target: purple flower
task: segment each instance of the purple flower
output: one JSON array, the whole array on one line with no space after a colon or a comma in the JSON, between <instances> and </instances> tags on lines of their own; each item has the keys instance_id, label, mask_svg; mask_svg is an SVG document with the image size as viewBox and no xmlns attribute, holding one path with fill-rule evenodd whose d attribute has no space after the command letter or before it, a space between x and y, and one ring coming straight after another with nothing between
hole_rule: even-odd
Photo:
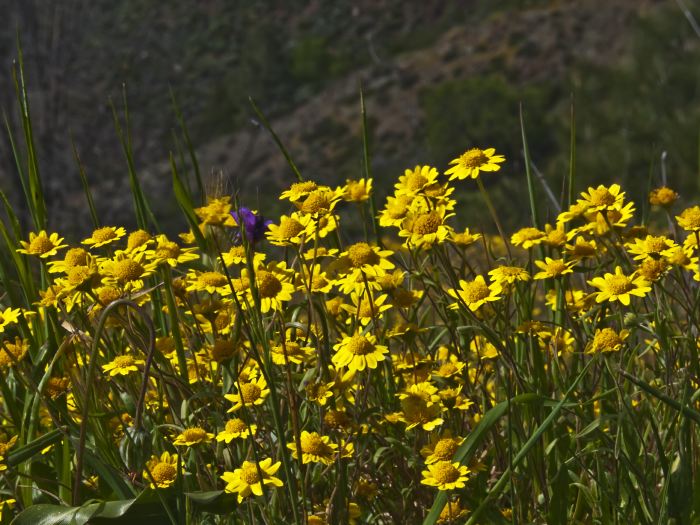
<instances>
[{"instance_id":1,"label":"purple flower","mask_svg":"<svg viewBox=\"0 0 700 525\"><path fill-rule=\"evenodd\" d=\"M241 225L242 224L246 239L252 244L264 238L265 233L272 221L264 218L260 213L260 215L253 213L248 207L241 207L236 211L230 212L237 224ZM237 243L241 243L240 234L237 234L235 239Z\"/></svg>"}]
</instances>

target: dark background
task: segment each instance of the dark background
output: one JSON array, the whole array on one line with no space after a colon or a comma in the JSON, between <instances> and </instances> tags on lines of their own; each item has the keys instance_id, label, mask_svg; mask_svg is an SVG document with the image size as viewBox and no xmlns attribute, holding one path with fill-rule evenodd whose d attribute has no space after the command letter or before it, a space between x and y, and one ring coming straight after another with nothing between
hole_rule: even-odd
<instances>
[{"instance_id":1,"label":"dark background","mask_svg":"<svg viewBox=\"0 0 700 525\"><path fill-rule=\"evenodd\" d=\"M134 225L126 165L114 127L109 99L123 115L122 86L126 86L137 172L160 220L170 232L186 228L172 196L168 154L177 150L172 134L176 125L169 90L178 96L208 184L223 177L227 191L240 191L243 201L272 217L281 210L275 194L295 179L268 135L255 120L247 97L254 96L307 178L330 184L361 176L359 85L363 85L372 137L372 167L381 202L398 175L417 164L432 164L444 171L448 161L471 146L494 147L509 159L500 173L486 180L509 229L525 223L528 211L517 107L522 103L534 163L558 198L568 168L571 99L576 107L578 191L590 184L620 182L641 207L651 173L655 186L661 183L660 153L667 151L666 171L669 182L688 203L697 197L700 129L700 38L681 8L684 4L698 15L699 2L667 0L555 0L449 1L361 0L350 2L208 0L204 1L104 0L0 0L0 103L15 134L19 120L11 73L19 30L52 227L77 238L89 230L88 214L70 144L71 134L83 160L103 223ZM458 219L462 226L490 227L474 183L460 183ZM23 210L6 132L0 142L0 185Z\"/></svg>"}]
</instances>

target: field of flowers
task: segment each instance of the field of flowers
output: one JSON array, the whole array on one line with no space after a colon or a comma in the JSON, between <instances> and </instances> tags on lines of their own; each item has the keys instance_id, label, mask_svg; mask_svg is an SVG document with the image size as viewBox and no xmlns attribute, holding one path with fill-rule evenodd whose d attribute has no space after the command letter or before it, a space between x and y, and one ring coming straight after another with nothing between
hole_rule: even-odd
<instances>
[{"instance_id":1,"label":"field of flowers","mask_svg":"<svg viewBox=\"0 0 700 525\"><path fill-rule=\"evenodd\" d=\"M26 94L21 77L17 87L25 125L22 140L13 143L31 225L22 225L3 192L0 264L0 524L51 525L95 523L426 524L536 524L700 523L698 448L699 401L700 211L663 184L650 191L641 213L618 184L576 189L575 152L560 212L547 224L541 220L543 206L529 171L523 174L523 195L529 194L533 224L506 235L482 179L495 178L508 161L493 148L470 147L447 167L417 166L404 170L386 200L375 199L363 107L364 175L335 188L303 177L284 148L293 181L279 197L288 211L270 219L219 190L206 191L193 154L188 164L172 158L173 188L189 229L176 237L162 234L133 168L128 129L118 128L128 163L138 230L100 223L84 173L80 171L94 224L83 238L70 242L49 227ZM477 186L497 235L456 227L459 212L453 194L469 183Z\"/></svg>"}]
</instances>

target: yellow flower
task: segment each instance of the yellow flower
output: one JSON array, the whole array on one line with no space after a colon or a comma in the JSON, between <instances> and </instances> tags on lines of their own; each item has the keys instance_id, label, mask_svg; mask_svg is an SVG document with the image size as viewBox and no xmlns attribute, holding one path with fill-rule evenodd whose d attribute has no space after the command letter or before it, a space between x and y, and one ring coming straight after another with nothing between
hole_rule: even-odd
<instances>
[{"instance_id":1,"label":"yellow flower","mask_svg":"<svg viewBox=\"0 0 700 525\"><path fill-rule=\"evenodd\" d=\"M653 258L657 259L671 252L669 251L677 246L674 241L664 236L656 236L648 235L643 239L636 238L633 242L626 245L628 252L634 255L634 260L644 260L648 258Z\"/></svg>"},{"instance_id":2,"label":"yellow flower","mask_svg":"<svg viewBox=\"0 0 700 525\"><path fill-rule=\"evenodd\" d=\"M465 483L468 479L469 469L458 462L444 461L439 461L428 466L428 470L422 472L423 477L422 484L435 487L442 491L458 489L465 487Z\"/></svg>"},{"instance_id":3,"label":"yellow flower","mask_svg":"<svg viewBox=\"0 0 700 525\"><path fill-rule=\"evenodd\" d=\"M235 265L247 265L247 260L246 247L241 245L231 247L228 252L222 253L224 263L227 267ZM251 246L251 248L253 259L253 266L256 267L260 266L266 258L266 254L254 251Z\"/></svg>"},{"instance_id":4,"label":"yellow flower","mask_svg":"<svg viewBox=\"0 0 700 525\"><path fill-rule=\"evenodd\" d=\"M303 463L318 462L328 465L333 464L338 449L338 445L330 442L329 436L322 436L316 432L302 431L300 437L301 450ZM297 460L299 452L295 441L286 445L292 452L293 457Z\"/></svg>"},{"instance_id":5,"label":"yellow flower","mask_svg":"<svg viewBox=\"0 0 700 525\"><path fill-rule=\"evenodd\" d=\"M457 179L462 180L468 178L476 179L480 172L494 172L500 170L500 163L504 162L505 158L503 155L495 154L495 148L488 148L483 150L479 148L471 148L460 156L449 163L452 167L444 173L451 176L449 180Z\"/></svg>"},{"instance_id":6,"label":"yellow flower","mask_svg":"<svg viewBox=\"0 0 700 525\"><path fill-rule=\"evenodd\" d=\"M444 209L437 208L421 213L411 213L402 221L399 236L406 238L405 244L408 248L414 246L424 248L429 248L444 241L450 235L452 228L445 224L445 220L454 214L446 214Z\"/></svg>"},{"instance_id":7,"label":"yellow flower","mask_svg":"<svg viewBox=\"0 0 700 525\"><path fill-rule=\"evenodd\" d=\"M152 242L152 238L150 234L143 230L139 229L129 234L127 238L127 243L126 252L130 253L137 252L141 252L146 250Z\"/></svg>"},{"instance_id":8,"label":"yellow flower","mask_svg":"<svg viewBox=\"0 0 700 525\"><path fill-rule=\"evenodd\" d=\"M310 347L301 345L296 341L290 341L288 340L283 343L271 345L270 352L273 363L278 365L299 364L307 360L314 355L314 350Z\"/></svg>"},{"instance_id":9,"label":"yellow flower","mask_svg":"<svg viewBox=\"0 0 700 525\"><path fill-rule=\"evenodd\" d=\"M24 340L17 336L14 343L7 340L2 342L0 345L0 371L7 368L14 366L22 360L26 354L29 348L29 344L27 340Z\"/></svg>"},{"instance_id":10,"label":"yellow flower","mask_svg":"<svg viewBox=\"0 0 700 525\"><path fill-rule=\"evenodd\" d=\"M179 446L192 446L210 441L214 438L214 434L208 432L200 427L194 426L196 427L188 427L179 434L173 442L174 445Z\"/></svg>"},{"instance_id":11,"label":"yellow flower","mask_svg":"<svg viewBox=\"0 0 700 525\"><path fill-rule=\"evenodd\" d=\"M106 284L116 285L125 291L135 291L143 288L144 284L143 279L153 274L156 268L156 263L150 263L146 262L146 254L143 252L133 252L129 255L124 252L117 252L114 258L103 262L100 267L101 274L105 277L103 282Z\"/></svg>"},{"instance_id":12,"label":"yellow flower","mask_svg":"<svg viewBox=\"0 0 700 525\"><path fill-rule=\"evenodd\" d=\"M488 285L482 275L479 275L472 281L459 280L460 288L446 290L449 295L460 300L450 305L450 309L460 309L465 305L473 312L477 310L486 303L500 300L502 288L499 284L495 283Z\"/></svg>"},{"instance_id":13,"label":"yellow flower","mask_svg":"<svg viewBox=\"0 0 700 525\"><path fill-rule=\"evenodd\" d=\"M271 485L275 487L283 487L283 482L273 475L279 470L281 463L279 461L273 464L271 458L267 458L257 464L254 462L244 461L241 467L232 472L224 472L221 478L226 482L225 491L231 493L238 493L238 502L241 503L243 499L253 494L260 497L263 493L263 485Z\"/></svg>"},{"instance_id":14,"label":"yellow flower","mask_svg":"<svg viewBox=\"0 0 700 525\"><path fill-rule=\"evenodd\" d=\"M395 186L395 195L397 199L402 196L413 197L419 194L427 187L437 182L438 172L436 168L429 166L417 166L412 170L406 169L403 176L399 176L399 181Z\"/></svg>"},{"instance_id":15,"label":"yellow flower","mask_svg":"<svg viewBox=\"0 0 700 525\"><path fill-rule=\"evenodd\" d=\"M366 368L375 369L378 363L384 360L388 351L387 346L376 345L376 338L370 334L362 334L358 332L351 336L345 336L342 341L333 347L336 351L332 358L333 364L338 368L347 366L350 371L361 371Z\"/></svg>"},{"instance_id":16,"label":"yellow flower","mask_svg":"<svg viewBox=\"0 0 700 525\"><path fill-rule=\"evenodd\" d=\"M585 258L594 257L599 253L599 248L594 240L587 240L580 236L577 236L575 240L574 244L565 244L565 254L572 259L578 261Z\"/></svg>"},{"instance_id":17,"label":"yellow flower","mask_svg":"<svg viewBox=\"0 0 700 525\"><path fill-rule=\"evenodd\" d=\"M72 268L76 266L87 266L91 257L86 250L81 247L74 248L69 248L66 252L62 261L53 261L49 262L49 273L60 273L58 272L67 273Z\"/></svg>"},{"instance_id":18,"label":"yellow flower","mask_svg":"<svg viewBox=\"0 0 700 525\"><path fill-rule=\"evenodd\" d=\"M471 233L469 228L464 228L466 229L462 232L457 233L453 232L451 233L450 240L455 244L464 247L468 246L474 243L479 240L484 236L478 233Z\"/></svg>"},{"instance_id":19,"label":"yellow flower","mask_svg":"<svg viewBox=\"0 0 700 525\"><path fill-rule=\"evenodd\" d=\"M587 353L608 352L619 351L622 347L629 334L629 330L622 330L619 333L611 328L604 328L602 329L597 329L593 339L588 346Z\"/></svg>"},{"instance_id":20,"label":"yellow flower","mask_svg":"<svg viewBox=\"0 0 700 525\"><path fill-rule=\"evenodd\" d=\"M459 501L448 501L438 517L437 524L443 524L454 523L461 518L463 518L468 512L467 508L462 507Z\"/></svg>"},{"instance_id":21,"label":"yellow flower","mask_svg":"<svg viewBox=\"0 0 700 525\"><path fill-rule=\"evenodd\" d=\"M687 231L696 232L700 231L700 206L693 206L682 211L680 215L676 217L678 223L683 229Z\"/></svg>"},{"instance_id":22,"label":"yellow flower","mask_svg":"<svg viewBox=\"0 0 700 525\"><path fill-rule=\"evenodd\" d=\"M514 246L521 247L525 250L542 243L545 239L545 233L533 227L524 227L511 236L511 242Z\"/></svg>"},{"instance_id":23,"label":"yellow flower","mask_svg":"<svg viewBox=\"0 0 700 525\"><path fill-rule=\"evenodd\" d=\"M20 241L23 248L15 250L19 253L37 256L41 258L47 258L56 254L58 250L69 245L61 243L65 240L56 233L49 234L43 230L38 233L30 232L29 241Z\"/></svg>"},{"instance_id":24,"label":"yellow flower","mask_svg":"<svg viewBox=\"0 0 700 525\"><path fill-rule=\"evenodd\" d=\"M125 376L133 372L139 371L137 365L143 365L145 362L141 359L136 359L130 355L126 354L118 356L108 364L102 366L103 372L108 372L111 377L118 375L122 375Z\"/></svg>"},{"instance_id":25,"label":"yellow flower","mask_svg":"<svg viewBox=\"0 0 700 525\"><path fill-rule=\"evenodd\" d=\"M510 266L501 266L489 271L488 274L494 282L502 286L508 284L513 284L516 282L524 282L530 279L529 273L524 269L520 267Z\"/></svg>"},{"instance_id":26,"label":"yellow flower","mask_svg":"<svg viewBox=\"0 0 700 525\"><path fill-rule=\"evenodd\" d=\"M620 191L621 187L617 184L613 184L609 188L599 184L598 188L589 187L587 192L582 192L581 195L583 198L578 200L579 205L585 206L587 212L600 211L608 211L614 209L622 209L624 202L624 197L625 193Z\"/></svg>"},{"instance_id":27,"label":"yellow flower","mask_svg":"<svg viewBox=\"0 0 700 525\"><path fill-rule=\"evenodd\" d=\"M470 350L474 352L481 360L496 358L499 354L498 348L491 342L482 335L476 335L470 343Z\"/></svg>"},{"instance_id":28,"label":"yellow flower","mask_svg":"<svg viewBox=\"0 0 700 525\"><path fill-rule=\"evenodd\" d=\"M229 281L225 275L217 271L209 271L199 272L195 270L190 270L187 275L188 284L187 291L205 291L211 294L217 293L221 296L231 295L232 291Z\"/></svg>"},{"instance_id":29,"label":"yellow flower","mask_svg":"<svg viewBox=\"0 0 700 525\"><path fill-rule=\"evenodd\" d=\"M400 227L403 220L410 211L410 205L413 200L411 196L402 194L394 197L391 196L387 197L387 202L379 217L379 225L383 227Z\"/></svg>"},{"instance_id":30,"label":"yellow flower","mask_svg":"<svg viewBox=\"0 0 700 525\"><path fill-rule=\"evenodd\" d=\"M310 235L310 222L308 216L304 216L298 213L294 213L290 216L282 215L280 218L279 225L273 224L269 224L266 236L270 243L279 246L301 245Z\"/></svg>"},{"instance_id":31,"label":"yellow flower","mask_svg":"<svg viewBox=\"0 0 700 525\"><path fill-rule=\"evenodd\" d=\"M22 312L20 308L14 309L8 306L4 311L0 311L0 333L4 332L6 327L11 325L16 324Z\"/></svg>"},{"instance_id":32,"label":"yellow flower","mask_svg":"<svg viewBox=\"0 0 700 525\"><path fill-rule=\"evenodd\" d=\"M318 188L318 185L312 181L302 181L304 182L293 183L290 189L281 193L280 200L286 199L292 202L297 202L307 197L310 193Z\"/></svg>"},{"instance_id":33,"label":"yellow flower","mask_svg":"<svg viewBox=\"0 0 700 525\"><path fill-rule=\"evenodd\" d=\"M341 187L334 190L326 186L321 186L310 192L303 200L294 202L300 212L305 215L309 215L315 218L330 214L334 209L343 196L344 191Z\"/></svg>"},{"instance_id":34,"label":"yellow flower","mask_svg":"<svg viewBox=\"0 0 700 525\"><path fill-rule=\"evenodd\" d=\"M562 259L552 259L546 256L545 261L536 260L535 265L543 271L536 273L534 279L536 280L559 277L563 275L573 273L572 266L576 263L572 262L566 262Z\"/></svg>"},{"instance_id":35,"label":"yellow flower","mask_svg":"<svg viewBox=\"0 0 700 525\"><path fill-rule=\"evenodd\" d=\"M560 357L562 354L572 352L574 349L575 340L570 331L557 326L555 329L543 331L538 334L540 338L539 344L542 349L551 351Z\"/></svg>"},{"instance_id":36,"label":"yellow flower","mask_svg":"<svg viewBox=\"0 0 700 525\"><path fill-rule=\"evenodd\" d=\"M226 196L218 198L210 198L207 205L193 210L203 225L220 226L234 227L238 225L231 214L230 196Z\"/></svg>"},{"instance_id":37,"label":"yellow flower","mask_svg":"<svg viewBox=\"0 0 700 525\"><path fill-rule=\"evenodd\" d=\"M177 466L178 454L170 454L168 451L162 453L160 457L154 455L147 462L143 474L144 480L150 480L150 488L166 488L174 484L177 478Z\"/></svg>"},{"instance_id":38,"label":"yellow flower","mask_svg":"<svg viewBox=\"0 0 700 525\"><path fill-rule=\"evenodd\" d=\"M350 295L353 305L343 304L341 307L356 318L362 326L366 326L370 322L377 319L380 314L392 308L392 304L385 304L388 298L386 294L375 296L369 291L364 291L364 293L360 293L353 291ZM351 323L352 319L348 317L347 324Z\"/></svg>"},{"instance_id":39,"label":"yellow flower","mask_svg":"<svg viewBox=\"0 0 700 525\"><path fill-rule=\"evenodd\" d=\"M333 393L332 389L335 384L333 381L328 383L308 383L305 388L306 398L310 401L314 402L321 406L325 406L328 399L332 397Z\"/></svg>"},{"instance_id":40,"label":"yellow flower","mask_svg":"<svg viewBox=\"0 0 700 525\"><path fill-rule=\"evenodd\" d=\"M159 265L166 264L174 268L179 264L199 259L200 255L197 253L197 249L193 247L187 248L182 248L176 243L168 239L166 235L161 234L156 237L156 244L155 248L146 252L150 260Z\"/></svg>"},{"instance_id":41,"label":"yellow flower","mask_svg":"<svg viewBox=\"0 0 700 525\"><path fill-rule=\"evenodd\" d=\"M126 235L126 231L124 227L105 226L97 229L93 231L90 237L82 241L82 244L88 245L96 248L110 244L120 239Z\"/></svg>"},{"instance_id":42,"label":"yellow flower","mask_svg":"<svg viewBox=\"0 0 700 525\"><path fill-rule=\"evenodd\" d=\"M362 178L358 180L347 180L345 189L344 198L347 202L363 202L368 200L372 192L372 184L373 182L371 178L367 179Z\"/></svg>"},{"instance_id":43,"label":"yellow flower","mask_svg":"<svg viewBox=\"0 0 700 525\"><path fill-rule=\"evenodd\" d=\"M277 311L282 311L284 302L291 301L295 288L292 282L294 275L293 270L287 270L285 262L272 262L267 265L259 267L255 273L255 281L260 301L260 310L263 314L272 310ZM249 288L246 292L251 305L253 299L252 292ZM242 280L247 281L247 269L242 272Z\"/></svg>"},{"instance_id":44,"label":"yellow flower","mask_svg":"<svg viewBox=\"0 0 700 525\"><path fill-rule=\"evenodd\" d=\"M466 438L452 437L449 431L440 436L432 436L428 444L422 448L420 452L426 459L426 466L440 461L451 461L455 453Z\"/></svg>"},{"instance_id":45,"label":"yellow flower","mask_svg":"<svg viewBox=\"0 0 700 525\"><path fill-rule=\"evenodd\" d=\"M216 439L218 442L224 441L228 444L235 438L245 439L250 435L254 436L257 431L257 425L254 424L248 425L241 418L235 418L227 421L224 430L217 434Z\"/></svg>"},{"instance_id":46,"label":"yellow flower","mask_svg":"<svg viewBox=\"0 0 700 525\"><path fill-rule=\"evenodd\" d=\"M227 412L235 412L244 406L249 407L262 404L270 391L263 375L249 381L243 381L239 376L240 382L240 391L236 393L223 395L225 398L236 404Z\"/></svg>"},{"instance_id":47,"label":"yellow flower","mask_svg":"<svg viewBox=\"0 0 700 525\"><path fill-rule=\"evenodd\" d=\"M587 282L592 286L600 290L596 295L596 302L600 303L604 301L618 301L626 306L630 304L630 300L631 296L643 297L652 289L644 279L637 277L624 275L620 266L617 266L614 274L610 273L606 273L603 277L596 277Z\"/></svg>"},{"instance_id":48,"label":"yellow flower","mask_svg":"<svg viewBox=\"0 0 700 525\"><path fill-rule=\"evenodd\" d=\"M649 203L654 206L669 207L673 205L677 199L678 195L675 191L670 188L664 186L664 187L657 188L652 190L649 195Z\"/></svg>"}]
</instances>

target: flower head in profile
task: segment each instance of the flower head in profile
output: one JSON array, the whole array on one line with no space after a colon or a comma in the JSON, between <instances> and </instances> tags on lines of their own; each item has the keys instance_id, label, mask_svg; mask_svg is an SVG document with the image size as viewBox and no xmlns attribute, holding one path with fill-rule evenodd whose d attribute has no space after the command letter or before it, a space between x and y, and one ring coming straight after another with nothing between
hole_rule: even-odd
<instances>
[{"instance_id":1,"label":"flower head in profile","mask_svg":"<svg viewBox=\"0 0 700 525\"><path fill-rule=\"evenodd\" d=\"M173 443L174 445L191 447L198 444L211 441L214 437L213 433L209 433L201 427L195 426L193 427L189 427L183 430L176 438Z\"/></svg>"},{"instance_id":2,"label":"flower head in profile","mask_svg":"<svg viewBox=\"0 0 700 525\"><path fill-rule=\"evenodd\" d=\"M597 329L592 341L588 344L587 353L610 352L618 351L623 347L625 340L629 334L629 330L623 330L618 332L611 328L604 328L600 329Z\"/></svg>"},{"instance_id":3,"label":"flower head in profile","mask_svg":"<svg viewBox=\"0 0 700 525\"><path fill-rule=\"evenodd\" d=\"M562 259L553 259L547 256L544 261L536 260L535 264L541 271L534 275L534 279L537 280L551 278L557 278L563 275L573 273L572 267L576 262L566 262Z\"/></svg>"},{"instance_id":4,"label":"flower head in profile","mask_svg":"<svg viewBox=\"0 0 700 525\"><path fill-rule=\"evenodd\" d=\"M241 243L241 232L249 243L254 244L263 239L268 228L272 221L264 218L263 214L258 214L246 207L241 207L236 211L232 211L231 214L236 223L241 226L241 231L235 234L234 242L238 244Z\"/></svg>"},{"instance_id":5,"label":"flower head in profile","mask_svg":"<svg viewBox=\"0 0 700 525\"><path fill-rule=\"evenodd\" d=\"M450 162L451 167L444 173L450 176L450 180L458 179L461 180L468 178L476 179L480 172L494 172L500 170L500 163L505 162L505 156L496 154L494 148L481 149L479 148L471 148L460 156Z\"/></svg>"},{"instance_id":6,"label":"flower head in profile","mask_svg":"<svg viewBox=\"0 0 700 525\"><path fill-rule=\"evenodd\" d=\"M119 227L108 226L104 227L98 228L93 231L91 236L81 242L84 244L96 248L110 244L120 239L126 235L126 231L124 227Z\"/></svg>"},{"instance_id":7,"label":"flower head in profile","mask_svg":"<svg viewBox=\"0 0 700 525\"><path fill-rule=\"evenodd\" d=\"M160 457L153 455L150 460L146 463L146 468L143 473L144 480L149 480L151 488L166 488L174 484L177 477L177 464L178 454L170 454L168 451L162 453Z\"/></svg>"},{"instance_id":8,"label":"flower head in profile","mask_svg":"<svg viewBox=\"0 0 700 525\"><path fill-rule=\"evenodd\" d=\"M700 206L694 206L686 209L682 211L680 215L676 216L677 222L684 230L692 232L696 232L700 231Z\"/></svg>"},{"instance_id":9,"label":"flower head in profile","mask_svg":"<svg viewBox=\"0 0 700 525\"><path fill-rule=\"evenodd\" d=\"M224 472L221 477L226 484L225 491L231 493L238 493L238 502L241 503L243 499L251 495L261 496L263 493L263 485L271 485L274 487L282 487L283 483L280 479L274 476L281 466L281 462L277 462L273 464L271 458L267 458L256 464L255 462L244 461L241 467L231 472Z\"/></svg>"}]
</instances>

